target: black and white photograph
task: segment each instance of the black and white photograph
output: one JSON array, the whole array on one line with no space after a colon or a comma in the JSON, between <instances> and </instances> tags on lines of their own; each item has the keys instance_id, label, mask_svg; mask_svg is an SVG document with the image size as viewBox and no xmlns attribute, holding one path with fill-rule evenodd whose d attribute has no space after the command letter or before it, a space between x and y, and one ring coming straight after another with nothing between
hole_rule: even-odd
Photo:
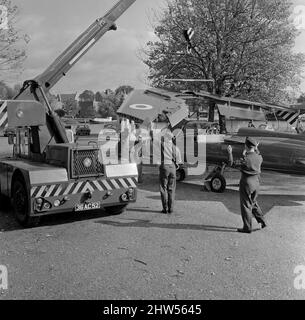
<instances>
[{"instance_id":1,"label":"black and white photograph","mask_svg":"<svg viewBox=\"0 0 305 320\"><path fill-rule=\"evenodd\" d=\"M214 318L208 302L235 301L231 311L239 315L246 314L237 307L244 301L305 300L305 0L119 0L0 0L0 300L55 301L100 301L97 318L155 316L181 316ZM214 304L214 312L222 312L222 304Z\"/></svg>"}]
</instances>

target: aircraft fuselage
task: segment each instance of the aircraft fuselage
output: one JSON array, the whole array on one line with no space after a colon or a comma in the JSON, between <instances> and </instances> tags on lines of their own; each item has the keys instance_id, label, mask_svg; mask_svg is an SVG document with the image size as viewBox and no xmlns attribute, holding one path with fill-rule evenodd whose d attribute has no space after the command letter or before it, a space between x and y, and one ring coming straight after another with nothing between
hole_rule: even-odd
<instances>
[{"instance_id":1,"label":"aircraft fuselage","mask_svg":"<svg viewBox=\"0 0 305 320\"><path fill-rule=\"evenodd\" d=\"M244 130L235 135L229 136L225 136L223 140L216 143L209 142L209 138L207 137L206 147L207 163L219 163L228 160L227 151L227 146L231 145L233 149L233 155L234 159L238 159L242 157L242 153L244 149L244 141L247 136L253 136L259 143L259 150L263 157L263 162L262 169L275 171L292 174L305 175L305 137L295 134L284 134L282 135L275 132L268 132L264 130L258 130L260 131L265 131L261 134L256 130Z\"/></svg>"}]
</instances>

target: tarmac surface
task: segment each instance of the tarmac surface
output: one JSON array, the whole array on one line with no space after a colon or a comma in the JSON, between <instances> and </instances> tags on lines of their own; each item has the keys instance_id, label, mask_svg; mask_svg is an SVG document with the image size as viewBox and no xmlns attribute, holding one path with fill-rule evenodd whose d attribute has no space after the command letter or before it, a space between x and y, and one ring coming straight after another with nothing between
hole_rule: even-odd
<instances>
[{"instance_id":1,"label":"tarmac surface","mask_svg":"<svg viewBox=\"0 0 305 320\"><path fill-rule=\"evenodd\" d=\"M228 172L228 188L224 194L216 194L202 190L202 179L195 177L177 185L175 212L171 215L160 214L161 206L158 189L157 168L144 168L144 183L139 186L138 200L121 215L111 216L101 212L74 213L45 217L39 227L24 230L15 222L10 208L6 208L0 202L0 264L8 268L8 290L0 290L0 299L162 299L166 300L195 299L305 299L305 290L294 289L295 267L305 264L305 178L273 173L262 173L262 190L259 200L263 210L267 213L268 227L262 231L253 219L253 226L256 231L251 234L241 234L235 229L242 226L239 207L238 180L239 172ZM0 155L9 152L4 139L0 138Z\"/></svg>"}]
</instances>

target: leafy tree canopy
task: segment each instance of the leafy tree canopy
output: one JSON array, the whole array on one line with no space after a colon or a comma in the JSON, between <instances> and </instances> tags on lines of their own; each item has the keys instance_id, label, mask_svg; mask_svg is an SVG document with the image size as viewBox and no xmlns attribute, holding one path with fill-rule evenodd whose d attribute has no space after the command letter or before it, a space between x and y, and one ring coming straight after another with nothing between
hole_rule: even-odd
<instances>
[{"instance_id":1,"label":"leafy tree canopy","mask_svg":"<svg viewBox=\"0 0 305 320\"><path fill-rule=\"evenodd\" d=\"M0 0L0 68L0 80L8 81L9 78L11 81L15 80L13 75L17 76L20 72L22 68L23 63L26 58L26 45L30 40L28 36L24 34L16 27L16 23L18 14L18 10L17 6L13 5L11 0Z\"/></svg>"},{"instance_id":2,"label":"leafy tree canopy","mask_svg":"<svg viewBox=\"0 0 305 320\"><path fill-rule=\"evenodd\" d=\"M64 117L66 114L66 112L62 109L57 109L53 111L60 117Z\"/></svg>"},{"instance_id":3,"label":"leafy tree canopy","mask_svg":"<svg viewBox=\"0 0 305 320\"><path fill-rule=\"evenodd\" d=\"M207 90L222 95L276 103L289 102L291 89L296 89L300 86L302 69L305 62L305 55L298 53L293 53L294 42L298 33L291 19L291 2L287 0L167 0L165 9L156 15L155 34L159 40L148 42L144 51L145 55L144 62L150 69L149 79L153 86L171 89L178 89L177 84L164 81L164 77L173 78L185 78L210 79L215 82L203 84L198 82L193 85L194 89ZM191 27L196 31L191 41L194 48L190 51L186 51L186 41L182 35L184 30Z\"/></svg>"},{"instance_id":4,"label":"leafy tree canopy","mask_svg":"<svg viewBox=\"0 0 305 320\"><path fill-rule=\"evenodd\" d=\"M85 90L84 92L79 95L79 99L82 101L94 101L95 97L95 95L93 91L89 90Z\"/></svg>"},{"instance_id":5,"label":"leafy tree canopy","mask_svg":"<svg viewBox=\"0 0 305 320\"><path fill-rule=\"evenodd\" d=\"M17 94L20 90L21 86L19 85L15 85L13 88L8 85L3 81L0 80L0 100L3 99L1 100L11 99L17 95Z\"/></svg>"}]
</instances>

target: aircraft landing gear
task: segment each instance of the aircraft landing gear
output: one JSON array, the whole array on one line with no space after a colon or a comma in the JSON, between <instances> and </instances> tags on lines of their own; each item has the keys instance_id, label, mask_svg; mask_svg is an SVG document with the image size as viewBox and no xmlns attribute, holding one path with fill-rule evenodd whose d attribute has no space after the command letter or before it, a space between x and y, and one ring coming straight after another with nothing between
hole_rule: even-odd
<instances>
[{"instance_id":1,"label":"aircraft landing gear","mask_svg":"<svg viewBox=\"0 0 305 320\"><path fill-rule=\"evenodd\" d=\"M225 191L226 187L226 180L224 176L220 174L215 174L210 181L211 190L214 192L219 193L223 193Z\"/></svg>"},{"instance_id":2,"label":"aircraft landing gear","mask_svg":"<svg viewBox=\"0 0 305 320\"><path fill-rule=\"evenodd\" d=\"M225 191L226 187L226 180L224 176L224 172L226 167L226 164L224 163L220 166L216 166L210 174L206 177L205 181L205 185L207 185L208 182L208 185L211 191L218 193L222 193Z\"/></svg>"}]
</instances>

